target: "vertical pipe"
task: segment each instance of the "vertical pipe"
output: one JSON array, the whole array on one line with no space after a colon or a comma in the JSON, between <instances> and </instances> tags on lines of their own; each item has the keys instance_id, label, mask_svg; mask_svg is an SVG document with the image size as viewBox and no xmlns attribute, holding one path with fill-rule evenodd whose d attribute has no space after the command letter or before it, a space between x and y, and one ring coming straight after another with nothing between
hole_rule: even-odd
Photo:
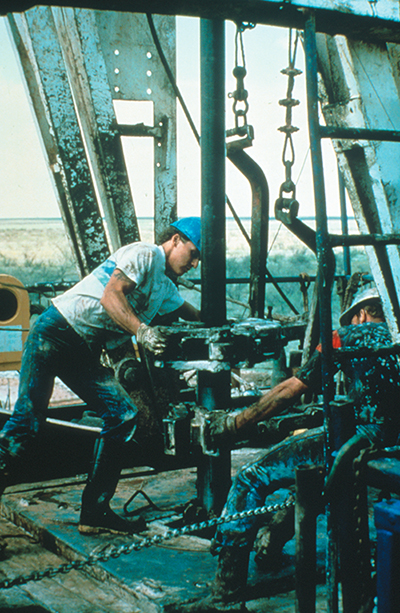
<instances>
[{"instance_id":1,"label":"vertical pipe","mask_svg":"<svg viewBox=\"0 0 400 613\"><path fill-rule=\"evenodd\" d=\"M319 466L299 465L296 470L296 493L295 516L296 550L296 567L295 574L296 596L296 613L315 613L316 603L316 521L320 508L323 479L323 472Z\"/></svg>"},{"instance_id":2,"label":"vertical pipe","mask_svg":"<svg viewBox=\"0 0 400 613\"><path fill-rule=\"evenodd\" d=\"M225 25L223 20L202 20L200 33L201 55L201 112L202 230L202 300L201 305L202 319L207 326L220 326L226 322L226 263L225 208ZM198 495L203 506L208 512L213 511L219 513L222 509L230 483L230 450L220 450L220 455L216 457L202 455L198 460L197 473L197 485ZM230 399L230 370L222 373L215 372L198 372L198 397L201 402L206 402L208 410L228 408Z\"/></svg>"},{"instance_id":3,"label":"vertical pipe","mask_svg":"<svg viewBox=\"0 0 400 613\"><path fill-rule=\"evenodd\" d=\"M316 227L316 243L318 263L318 276L320 319L320 331L322 347L322 377L325 413L329 416L329 403L333 396L333 373L331 294L332 277L331 262L329 256L329 242L322 156L318 110L317 69L317 59L315 23L315 15L310 12L305 25L306 72L307 78L307 92L308 120L313 177L315 205Z\"/></svg>"},{"instance_id":4,"label":"vertical pipe","mask_svg":"<svg viewBox=\"0 0 400 613\"><path fill-rule=\"evenodd\" d=\"M265 291L267 267L266 266L268 251L269 207L269 192L267 180L260 166L242 149L228 148L227 155L232 162L244 175L250 183L252 194L251 238L250 247L250 297L249 301L252 317L264 318L265 308Z\"/></svg>"},{"instance_id":5,"label":"vertical pipe","mask_svg":"<svg viewBox=\"0 0 400 613\"><path fill-rule=\"evenodd\" d=\"M367 523L367 516L368 510L367 503L366 484L363 488L360 480L356 485L352 462L346 469L342 471L331 497L330 509L337 535L342 601L342 608L345 613L358 613L362 608L365 593L370 591L370 553ZM355 433L354 403L348 401L332 403L333 426L332 441L337 452ZM360 500L356 499L356 494L360 494Z\"/></svg>"},{"instance_id":6,"label":"vertical pipe","mask_svg":"<svg viewBox=\"0 0 400 613\"><path fill-rule=\"evenodd\" d=\"M226 270L225 203L225 49L224 20L206 20L202 19L200 36L201 48L201 161L202 227L202 318L206 325L224 325L226 318Z\"/></svg>"},{"instance_id":7,"label":"vertical pipe","mask_svg":"<svg viewBox=\"0 0 400 613\"><path fill-rule=\"evenodd\" d=\"M308 121L314 189L316 224L316 242L318 265L317 279L320 323L320 335L322 347L322 386L325 422L326 446L325 450L327 467L331 467L332 459L332 448L330 438L331 426L330 402L333 397L333 374L331 293L332 275L329 257L329 241L324 184L322 156L318 110L318 83L316 37L315 15L314 11L309 11L306 17L304 35L305 43L307 95ZM338 612L338 600L335 570L331 565L332 560L336 546L333 531L332 518L328 507L328 544L326 577L328 596L328 613L334 613Z\"/></svg>"},{"instance_id":8,"label":"vertical pipe","mask_svg":"<svg viewBox=\"0 0 400 613\"><path fill-rule=\"evenodd\" d=\"M339 492L335 493L335 498L329 506L328 515L328 527L329 539L327 557L327 578L328 596L331 602L331 611L338 611L338 606L337 577L340 552L340 546L339 541L343 541L343 535L346 533L343 525L339 526L339 522L344 522L347 530L352 513L348 516L349 507L346 496L350 493L342 488ZM344 443L355 434L354 407L351 403L345 402L332 402L332 411L331 437L333 449L339 450ZM344 505L344 512L340 514L340 511ZM353 499L350 495L350 500L352 503Z\"/></svg>"},{"instance_id":9,"label":"vertical pipe","mask_svg":"<svg viewBox=\"0 0 400 613\"><path fill-rule=\"evenodd\" d=\"M213 511L216 515L220 514L227 497L231 482L231 465L230 450L226 448L220 448L218 456L209 456L203 455L199 456L197 464L197 495L203 507L209 513ZM228 408L230 404L230 382L231 374L229 369L218 372L198 371L197 394L197 403L209 411Z\"/></svg>"},{"instance_id":10,"label":"vertical pipe","mask_svg":"<svg viewBox=\"0 0 400 613\"><path fill-rule=\"evenodd\" d=\"M341 171L339 167L338 168L339 199L340 201L341 223L341 230L343 235L346 236L348 235L348 221L346 207L346 199L345 186L343 176ZM344 274L349 277L351 276L351 270L350 249L348 245L343 246L343 262Z\"/></svg>"}]
</instances>

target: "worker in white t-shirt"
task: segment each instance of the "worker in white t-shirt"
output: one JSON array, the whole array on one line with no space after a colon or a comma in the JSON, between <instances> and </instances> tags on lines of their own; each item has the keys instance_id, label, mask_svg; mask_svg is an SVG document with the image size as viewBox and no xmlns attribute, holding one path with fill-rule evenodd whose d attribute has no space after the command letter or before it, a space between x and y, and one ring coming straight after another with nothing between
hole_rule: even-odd
<instances>
[{"instance_id":1,"label":"worker in white t-shirt","mask_svg":"<svg viewBox=\"0 0 400 613\"><path fill-rule=\"evenodd\" d=\"M79 530L83 535L107 531L132 533L144 527L144 521L127 521L112 511L109 504L117 485L121 468L123 443L131 440L136 427L137 409L128 394L115 378L112 371L99 363L102 349L113 349L130 338L155 354L163 353L167 342L160 328L151 324L155 316L173 313L188 321L200 321L200 312L182 298L173 279L198 266L201 246L201 223L199 217L187 217L174 222L166 232L160 246L138 242L120 248L90 274L66 292L52 300L52 305L38 318L29 334L24 347L20 376L19 395L12 414L0 433L0 493L6 487L14 462L22 459L29 444L44 424L55 377L59 378L104 420L100 437L96 443L92 465L83 494Z\"/></svg>"}]
</instances>

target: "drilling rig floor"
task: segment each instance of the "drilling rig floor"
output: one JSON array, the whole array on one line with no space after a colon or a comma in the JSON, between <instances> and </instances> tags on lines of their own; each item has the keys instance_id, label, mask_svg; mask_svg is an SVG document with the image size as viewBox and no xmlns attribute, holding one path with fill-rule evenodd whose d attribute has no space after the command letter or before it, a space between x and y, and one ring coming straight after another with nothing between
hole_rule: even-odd
<instances>
[{"instance_id":1,"label":"drilling rig floor","mask_svg":"<svg viewBox=\"0 0 400 613\"><path fill-rule=\"evenodd\" d=\"M210 527L202 532L186 533L167 540L162 538L168 530L181 527L183 511L188 502L196 498L196 469L190 468L158 472L148 466L123 470L112 505L116 512L134 517L140 514L145 518L148 527L141 534L132 536L105 534L87 536L79 534L78 525L81 497L86 475L44 482L13 485L6 489L1 501L0 544L0 610L49 611L60 613L74 611L162 613L165 602L178 601L208 594L218 561L210 553ZM285 546L281 567L273 573L261 572L251 555L249 571L247 609L251 611L289 613L295 609L294 575L295 544L293 539ZM326 612L324 577L324 562L326 542L324 517L320 516L318 528L317 548L318 566L317 612ZM255 458L261 450L243 449L232 453L232 472ZM7 581L12 581L19 576L22 582L12 587L4 587ZM194 510L192 524L200 521ZM88 565L79 563L89 559Z\"/></svg>"}]
</instances>

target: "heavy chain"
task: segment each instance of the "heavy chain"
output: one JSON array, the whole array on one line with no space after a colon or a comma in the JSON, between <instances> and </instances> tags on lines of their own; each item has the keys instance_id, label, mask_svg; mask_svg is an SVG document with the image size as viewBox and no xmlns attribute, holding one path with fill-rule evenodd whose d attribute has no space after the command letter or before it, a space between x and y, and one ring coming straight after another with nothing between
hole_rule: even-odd
<instances>
[{"instance_id":1,"label":"heavy chain","mask_svg":"<svg viewBox=\"0 0 400 613\"><path fill-rule=\"evenodd\" d=\"M299 203L296 199L296 187L292 177L292 170L295 160L295 155L292 134L299 129L292 124L292 108L300 103L299 100L294 99L292 95L294 86L294 78L303 72L295 67L295 63L299 36L298 30L293 44L292 39L292 29L289 29L288 67L282 70L281 73L287 75L288 79L286 98L279 100L279 105L286 107L286 112L285 125L278 128L278 130L284 133L285 137L283 149L282 160L285 170L285 180L281 185L278 198L275 203L275 215L276 219L290 225L297 216L299 207Z\"/></svg>"},{"instance_id":2,"label":"heavy chain","mask_svg":"<svg viewBox=\"0 0 400 613\"><path fill-rule=\"evenodd\" d=\"M222 516L205 521L185 526L181 528L169 530L163 535L156 535L149 537L124 545L113 547L106 552L90 554L86 560L76 560L72 562L63 564L57 567L47 569L43 571L34 571L27 575L21 575L9 580L0 581L0 589L9 589L15 586L23 585L31 581L39 581L46 578L51 578L59 574L66 574L73 570L81 570L98 562L106 562L111 559L116 559L123 555L128 555L134 551L138 551L187 534L200 531L229 522L255 516L275 513L280 510L293 506L294 502L291 497L278 504L260 507L255 509L229 515Z\"/></svg>"},{"instance_id":3,"label":"heavy chain","mask_svg":"<svg viewBox=\"0 0 400 613\"><path fill-rule=\"evenodd\" d=\"M244 86L244 79L247 74L244 49L243 36L244 29L254 28L255 24L242 22L237 24L235 40L235 66L233 70L233 75L236 79L236 90L228 94L228 98L233 98L233 110L235 118L235 128L228 131L227 135L238 135L243 136L248 135L253 137L253 131L251 126L248 126L247 119L247 114L249 107L248 100L248 92Z\"/></svg>"},{"instance_id":4,"label":"heavy chain","mask_svg":"<svg viewBox=\"0 0 400 613\"><path fill-rule=\"evenodd\" d=\"M287 75L288 79L286 98L278 101L280 105L286 107L286 112L285 125L278 128L285 136L282 159L285 169L285 181L282 185L280 194L282 197L282 192L291 193L293 198L295 197L295 185L292 179L291 171L295 161L295 154L292 136L299 128L292 125L292 108L301 102L292 96L294 85L294 78L303 72L295 67L295 64L299 37L299 33L297 30L294 42L292 44L292 29L290 29L289 34L288 67L282 70L281 73Z\"/></svg>"}]
</instances>

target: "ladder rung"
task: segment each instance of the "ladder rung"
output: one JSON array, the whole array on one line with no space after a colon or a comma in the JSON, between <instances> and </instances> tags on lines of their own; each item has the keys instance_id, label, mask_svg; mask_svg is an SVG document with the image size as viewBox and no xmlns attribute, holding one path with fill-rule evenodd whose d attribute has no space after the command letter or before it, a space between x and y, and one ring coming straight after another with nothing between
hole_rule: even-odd
<instances>
[{"instance_id":1,"label":"ladder rung","mask_svg":"<svg viewBox=\"0 0 400 613\"><path fill-rule=\"evenodd\" d=\"M363 128L346 128L331 126L320 126L320 137L323 138L346 139L375 141L385 141L400 142L400 131L390 130L374 130Z\"/></svg>"}]
</instances>

